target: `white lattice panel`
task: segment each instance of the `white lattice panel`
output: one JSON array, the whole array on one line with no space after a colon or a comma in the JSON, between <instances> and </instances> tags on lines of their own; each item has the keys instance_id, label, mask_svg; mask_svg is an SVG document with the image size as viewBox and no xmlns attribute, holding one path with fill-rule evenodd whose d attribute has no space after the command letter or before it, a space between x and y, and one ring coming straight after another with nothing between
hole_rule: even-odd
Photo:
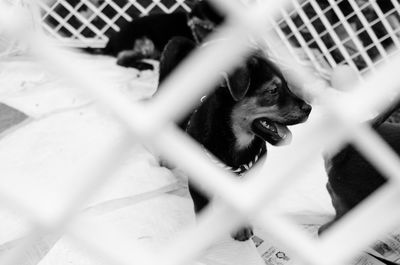
<instances>
[{"instance_id":1,"label":"white lattice panel","mask_svg":"<svg viewBox=\"0 0 400 265\"><path fill-rule=\"evenodd\" d=\"M133 20L138 17L156 13L170 13L179 11L186 12L190 10L189 5L183 0L166 0L162 1L140 0L131 1L127 0L84 0L80 1L76 0L55 0L53 1L38 1L42 11L42 16L43 26L46 32L64 44L75 47L104 47L108 39L108 35L113 31L119 31L120 25Z\"/></svg>"},{"instance_id":2,"label":"white lattice panel","mask_svg":"<svg viewBox=\"0 0 400 265\"><path fill-rule=\"evenodd\" d=\"M377 63L387 60L392 53L400 48L400 5L398 0L330 0L314 1L310 0L300 1L291 1L293 9L280 10L283 18L276 27L281 29L281 34L285 36L283 39L302 49L306 57L319 69L334 67L339 64L347 64L362 72L375 69Z\"/></svg>"}]
</instances>

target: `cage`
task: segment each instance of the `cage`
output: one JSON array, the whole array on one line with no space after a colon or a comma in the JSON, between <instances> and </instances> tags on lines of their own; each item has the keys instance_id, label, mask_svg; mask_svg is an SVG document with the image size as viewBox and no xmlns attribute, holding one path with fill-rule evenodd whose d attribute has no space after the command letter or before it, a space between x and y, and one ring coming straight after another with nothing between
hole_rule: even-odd
<instances>
[{"instance_id":1,"label":"cage","mask_svg":"<svg viewBox=\"0 0 400 265\"><path fill-rule=\"evenodd\" d=\"M189 60L184 69L173 74L161 97L150 99L157 85L157 76L130 69L116 70L113 59L67 52L59 47L100 48L105 46L111 34L137 18L155 13L190 12L194 1L172 0L78 0L10 1L0 2L0 83L2 101L27 114L19 120L20 126L7 131L0 139L3 178L0 184L1 220L5 224L0 233L0 261L4 264L180 264L279 264L381 264L379 256L398 263L398 232L385 241L376 240L397 228L400 215L398 208L398 173L400 169L398 158L370 128L358 121L398 99L398 58L400 7L398 0L328 0L248 1L246 6L234 1L211 1L236 19L221 30L218 41L232 35L235 42L205 46ZM254 35L250 42L259 42L283 69L289 68L288 77L301 90L319 89L327 118L320 118L300 132L297 142L268 158L269 162L256 171L249 171L250 177L238 180L231 174L210 161L203 148L192 141L173 125L209 88L205 86L220 78L219 74L238 62L235 58L244 55L250 46L247 39L240 37L248 33ZM316 230L308 224L300 228L291 218L277 214L273 206L279 205L278 197L298 179L304 180L299 172L317 160L323 147L334 149L350 141L388 178L388 182L329 233L317 239L304 232L304 228ZM180 170L172 171L176 176L162 168L152 153L136 144L148 146L182 168L192 180L219 196L213 209L203 215L195 226L179 231L186 224L194 224L193 215L184 215L179 209L188 210L191 206L182 184L186 178ZM337 99L328 92L332 90L326 83L335 69L346 64L364 81L358 84L355 91ZM239 243L220 238L247 220L250 216L257 218L267 237L254 237L252 242ZM14 16L14 6L28 11L31 28L16 27L22 34L13 31L21 16ZM30 54L27 65L11 56L16 53ZM316 192L308 186L303 192L306 198ZM278 50L280 44L287 53L284 60ZM178 214L178 218L169 219L171 210ZM318 186L325 191L323 180L319 177ZM302 199L289 196L291 204ZM313 206L323 203L318 197ZM359 254L367 248L369 254Z\"/></svg>"}]
</instances>

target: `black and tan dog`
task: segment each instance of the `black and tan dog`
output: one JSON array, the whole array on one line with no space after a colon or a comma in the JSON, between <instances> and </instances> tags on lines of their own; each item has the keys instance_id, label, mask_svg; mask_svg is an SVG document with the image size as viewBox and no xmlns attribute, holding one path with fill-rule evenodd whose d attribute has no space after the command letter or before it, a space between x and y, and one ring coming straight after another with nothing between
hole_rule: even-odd
<instances>
[{"instance_id":1,"label":"black and tan dog","mask_svg":"<svg viewBox=\"0 0 400 265\"><path fill-rule=\"evenodd\" d=\"M287 126L303 122L306 120L311 110L310 106L290 91L284 77L275 65L265 57L263 53L255 51L248 59L223 79L221 83L216 85L214 92L206 97L195 110L185 120L180 123L180 127L201 144L209 152L236 173L241 174L254 164L259 157L266 153L266 142L276 145L290 138L291 134ZM197 47L196 43L188 39L180 37L170 41L163 52L160 63L160 85L167 75L193 50ZM208 204L208 199L194 185L189 185L190 192L194 202L196 212L200 211ZM251 228L246 228L233 235L235 239L243 241L249 239L252 234Z\"/></svg>"}]
</instances>

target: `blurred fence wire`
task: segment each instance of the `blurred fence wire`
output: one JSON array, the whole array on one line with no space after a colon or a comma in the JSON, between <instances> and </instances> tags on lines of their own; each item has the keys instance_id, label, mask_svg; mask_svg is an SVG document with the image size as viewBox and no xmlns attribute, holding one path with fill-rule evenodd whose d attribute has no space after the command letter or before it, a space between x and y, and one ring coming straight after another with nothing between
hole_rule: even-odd
<instances>
[{"instance_id":1,"label":"blurred fence wire","mask_svg":"<svg viewBox=\"0 0 400 265\"><path fill-rule=\"evenodd\" d=\"M17 3L0 3L0 33L11 43L23 43L39 62L69 79L77 86L93 94L103 109L111 111L123 126L140 141L185 170L192 179L220 197L214 211L207 212L199 221L197 226L166 246L165 251L157 256L150 253L135 253L125 256L118 256L88 240L79 228L79 222L78 207L89 195L91 188L101 186L106 174L114 169L112 163L130 147L126 142L110 146L106 154L93 163L98 166L83 183L76 198L71 198L70 205L56 216L39 217L34 213L29 213L29 207L4 195L0 196L3 205L20 209L34 225L23 244L4 264L22 264L20 254L42 237L64 232L87 249L113 264L160 264L183 265L191 261L223 234L237 227L250 216L260 219L266 230L300 262L307 264L324 265L345 264L378 237L398 224L400 219L398 208L400 163L398 159L375 133L358 122L374 111L381 111L390 101L399 98L400 58L397 54L400 6L397 0L375 1L294 0L278 1L253 1L245 6L236 1L212 0L215 5L234 18L210 38L229 37L230 45L223 41L194 53L181 71L173 72L158 98L144 103L134 103L108 89L109 81L86 69L84 65L74 65L69 53L54 45L54 38L76 47L102 47L107 40L107 31L119 29L118 21L149 13L157 8L164 12L171 12L177 9L191 10L185 1L177 1L168 7L161 1L154 1L145 8L136 1L56 1L39 2L41 22L45 33L27 28L26 10ZM231 175L209 161L200 147L179 130L173 122L186 112L219 76L219 71L231 69L248 50L247 36L269 48L292 84L311 97L322 97L329 119L319 119L297 136L298 142L282 150L268 169L263 168L251 178L239 183ZM268 211L270 205L280 195L279 191L294 178L299 167L317 156L321 148L332 148L349 140L360 148L369 160L391 180L365 203L317 241L309 237L294 224ZM351 92L339 98L310 92L309 87L316 86L318 91L328 91L313 73L329 74L331 68L344 63L363 73L364 80ZM185 102L170 104L177 95L185 98ZM312 71L303 62L311 62ZM192 92L187 87L197 83ZM297 57L286 56L295 52ZM107 16L110 9L114 15ZM272 17L281 18L271 22ZM218 63L213 59L218 55Z\"/></svg>"}]
</instances>

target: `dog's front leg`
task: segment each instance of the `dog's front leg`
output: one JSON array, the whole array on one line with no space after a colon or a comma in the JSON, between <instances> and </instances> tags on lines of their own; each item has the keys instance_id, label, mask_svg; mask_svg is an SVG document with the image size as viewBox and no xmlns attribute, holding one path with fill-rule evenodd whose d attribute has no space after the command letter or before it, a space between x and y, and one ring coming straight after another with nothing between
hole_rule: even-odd
<instances>
[{"instance_id":1,"label":"dog's front leg","mask_svg":"<svg viewBox=\"0 0 400 265\"><path fill-rule=\"evenodd\" d=\"M203 210L209 203L209 199L200 191L193 185L192 186L189 181L189 188L190 194L193 200L195 210L196 214L197 214ZM252 226L246 226L241 228L237 231L231 233L232 238L238 241L245 241L249 239L254 235L253 232Z\"/></svg>"}]
</instances>

